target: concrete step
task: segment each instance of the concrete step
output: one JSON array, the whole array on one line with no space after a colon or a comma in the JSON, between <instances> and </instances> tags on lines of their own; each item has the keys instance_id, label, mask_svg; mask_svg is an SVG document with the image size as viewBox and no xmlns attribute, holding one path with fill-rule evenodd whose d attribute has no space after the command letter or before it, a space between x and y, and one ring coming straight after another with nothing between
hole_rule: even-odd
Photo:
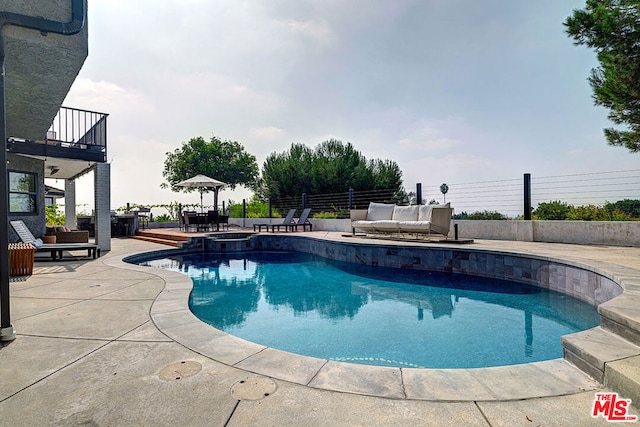
<instances>
[{"instance_id":1,"label":"concrete step","mask_svg":"<svg viewBox=\"0 0 640 427\"><path fill-rule=\"evenodd\" d=\"M597 327L591 329L562 337L561 340L564 350L564 357L572 363L590 375L598 381L606 385L607 383L607 370L611 363L640 356L640 347L612 332L606 330L601 327Z\"/></svg>"},{"instance_id":2,"label":"concrete step","mask_svg":"<svg viewBox=\"0 0 640 427\"><path fill-rule=\"evenodd\" d=\"M606 364L605 375L605 385L620 394L620 396L626 399L631 399L633 404L636 408L640 408L640 356L636 356L612 362Z\"/></svg>"},{"instance_id":3,"label":"concrete step","mask_svg":"<svg viewBox=\"0 0 640 427\"><path fill-rule=\"evenodd\" d=\"M614 298L599 305L598 309L601 319L601 327L606 330L610 331L640 346L640 295L636 292L625 292L625 298Z\"/></svg>"}]
</instances>

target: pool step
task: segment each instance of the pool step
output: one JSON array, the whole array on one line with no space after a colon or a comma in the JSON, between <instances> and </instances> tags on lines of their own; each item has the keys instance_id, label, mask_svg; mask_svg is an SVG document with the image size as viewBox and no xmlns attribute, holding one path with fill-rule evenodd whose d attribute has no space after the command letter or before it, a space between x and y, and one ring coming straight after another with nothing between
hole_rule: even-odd
<instances>
[{"instance_id":1,"label":"pool step","mask_svg":"<svg viewBox=\"0 0 640 427\"><path fill-rule=\"evenodd\" d=\"M598 309L601 319L601 325L603 329L610 331L618 335L635 344L640 345L640 297L634 293L628 292L624 298L614 298L599 305Z\"/></svg>"},{"instance_id":2,"label":"pool step","mask_svg":"<svg viewBox=\"0 0 640 427\"><path fill-rule=\"evenodd\" d=\"M178 247L180 242L175 240L157 238L146 236L134 235L136 236L129 236L129 238L132 238L138 240L142 240L160 244L162 244L174 247Z\"/></svg>"},{"instance_id":3,"label":"pool step","mask_svg":"<svg viewBox=\"0 0 640 427\"><path fill-rule=\"evenodd\" d=\"M562 337L561 341L564 349L564 357L598 381L640 404L640 347L612 332L599 327L591 329ZM619 373L624 367L628 368L629 364L634 365L636 374L626 378ZM623 389L633 391L633 396L622 392Z\"/></svg>"},{"instance_id":4,"label":"pool step","mask_svg":"<svg viewBox=\"0 0 640 427\"><path fill-rule=\"evenodd\" d=\"M179 233L167 233L169 232L158 233L151 230L138 230L135 236L130 236L130 238L168 245L169 246L178 247L180 242L187 241L188 237Z\"/></svg>"}]
</instances>

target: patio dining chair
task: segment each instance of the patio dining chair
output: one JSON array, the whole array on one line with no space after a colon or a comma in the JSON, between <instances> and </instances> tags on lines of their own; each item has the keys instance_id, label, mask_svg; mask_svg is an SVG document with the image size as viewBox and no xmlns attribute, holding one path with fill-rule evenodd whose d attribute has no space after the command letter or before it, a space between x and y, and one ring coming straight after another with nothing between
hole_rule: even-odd
<instances>
[{"instance_id":1,"label":"patio dining chair","mask_svg":"<svg viewBox=\"0 0 640 427\"><path fill-rule=\"evenodd\" d=\"M185 231L190 231L190 228L195 228L197 232L198 223L195 220L195 216L196 212L194 211L184 211L183 215Z\"/></svg>"},{"instance_id":2,"label":"patio dining chair","mask_svg":"<svg viewBox=\"0 0 640 427\"><path fill-rule=\"evenodd\" d=\"M219 225L221 225L223 230L226 228L227 231L229 228L229 215L221 215L218 217L218 221Z\"/></svg>"},{"instance_id":3,"label":"patio dining chair","mask_svg":"<svg viewBox=\"0 0 640 427\"><path fill-rule=\"evenodd\" d=\"M151 209L146 207L143 207L138 209L137 213L139 228L142 229L148 229L149 227L149 222L151 213Z\"/></svg>"},{"instance_id":4,"label":"patio dining chair","mask_svg":"<svg viewBox=\"0 0 640 427\"><path fill-rule=\"evenodd\" d=\"M216 231L219 231L219 215L217 210L208 210L207 215L207 222L212 231L215 225Z\"/></svg>"}]
</instances>

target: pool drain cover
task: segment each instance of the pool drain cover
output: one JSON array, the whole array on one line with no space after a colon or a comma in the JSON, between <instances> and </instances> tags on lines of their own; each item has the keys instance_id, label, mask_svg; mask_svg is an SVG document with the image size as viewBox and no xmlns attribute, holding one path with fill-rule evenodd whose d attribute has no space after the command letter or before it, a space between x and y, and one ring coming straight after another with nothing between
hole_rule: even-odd
<instances>
[{"instance_id":1,"label":"pool drain cover","mask_svg":"<svg viewBox=\"0 0 640 427\"><path fill-rule=\"evenodd\" d=\"M276 383L271 379L263 377L253 377L237 382L232 386L231 391L233 397L239 400L246 400L253 401L262 399L274 393L277 387Z\"/></svg>"},{"instance_id":2,"label":"pool drain cover","mask_svg":"<svg viewBox=\"0 0 640 427\"><path fill-rule=\"evenodd\" d=\"M190 377L196 374L201 371L202 367L200 363L193 361L179 361L171 364L162 369L159 374L159 378L168 381L176 380L180 380L184 378Z\"/></svg>"}]
</instances>

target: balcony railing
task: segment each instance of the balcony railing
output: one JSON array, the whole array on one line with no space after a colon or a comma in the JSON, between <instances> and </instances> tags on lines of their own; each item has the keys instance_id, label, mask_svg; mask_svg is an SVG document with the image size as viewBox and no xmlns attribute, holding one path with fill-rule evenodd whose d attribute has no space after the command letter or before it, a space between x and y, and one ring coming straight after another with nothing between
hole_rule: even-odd
<instances>
[{"instance_id":1,"label":"balcony railing","mask_svg":"<svg viewBox=\"0 0 640 427\"><path fill-rule=\"evenodd\" d=\"M108 114L85 110L65 107L61 107L45 135L35 140L22 138L14 136L9 137L7 143L9 151L14 153L42 157L60 158L93 162L107 162L107 120Z\"/></svg>"},{"instance_id":2,"label":"balcony railing","mask_svg":"<svg viewBox=\"0 0 640 427\"><path fill-rule=\"evenodd\" d=\"M103 153L106 161L107 131L107 118L108 114L85 110L65 107L61 107L46 135L46 141L56 143L63 147L86 149L99 151Z\"/></svg>"}]
</instances>

